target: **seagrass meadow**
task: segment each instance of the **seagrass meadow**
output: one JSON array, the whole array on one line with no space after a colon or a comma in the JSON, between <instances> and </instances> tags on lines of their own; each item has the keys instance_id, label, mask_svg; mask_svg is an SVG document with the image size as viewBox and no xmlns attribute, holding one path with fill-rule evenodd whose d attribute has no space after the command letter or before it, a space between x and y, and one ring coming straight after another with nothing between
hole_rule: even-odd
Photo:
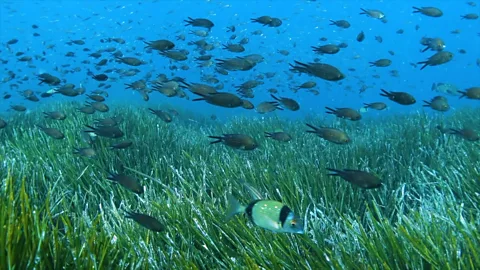
<instances>
[{"instance_id":1,"label":"seagrass meadow","mask_svg":"<svg viewBox=\"0 0 480 270\"><path fill-rule=\"evenodd\" d=\"M161 122L146 109L111 102L112 110L101 117L120 115L125 118L120 126L134 146L123 150L111 150L107 147L116 140L101 138L95 143L96 157L88 158L73 154L73 149L86 146L80 135L82 127L100 116L75 114L76 103L49 104L48 110L59 110L68 114L65 121L45 120L40 110L12 116L7 127L0 131L1 144L0 269L473 269L480 264L480 146L453 135L442 134L434 127L438 124L455 127L480 126L480 108L462 108L447 116L427 116L424 112L380 118L365 119L360 123L337 121L329 124L345 129L353 140L349 145L335 145L306 132L305 123L320 125L328 121L314 115L300 120L287 120L274 116L263 119L235 117L224 122L214 121L183 111L170 123ZM226 223L227 195L231 193L245 204L253 199L242 184L243 180L256 189L266 198L283 202L306 220L305 234L289 234L273 233L253 225L240 215ZM326 167L363 169L374 173L382 179L384 185L380 189L363 190L343 180L327 175ZM260 147L253 151L235 150L220 144L210 145L207 136L236 132L249 134L258 140ZM107 179L108 172L117 171L121 163L126 174L138 177L146 192L138 195ZM145 213L158 219L165 226L162 232L153 232L124 217L127 211ZM264 131L282 129L291 133L294 139L285 144L263 137ZM64 140L53 140L34 126L40 123L66 131Z\"/></svg>"}]
</instances>

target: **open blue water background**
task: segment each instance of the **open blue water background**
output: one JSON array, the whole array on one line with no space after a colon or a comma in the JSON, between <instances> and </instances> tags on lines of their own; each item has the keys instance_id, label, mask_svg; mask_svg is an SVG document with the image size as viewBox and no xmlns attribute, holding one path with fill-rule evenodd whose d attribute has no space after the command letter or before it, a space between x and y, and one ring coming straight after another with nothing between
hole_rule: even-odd
<instances>
[{"instance_id":1,"label":"open blue water background","mask_svg":"<svg viewBox=\"0 0 480 270\"><path fill-rule=\"evenodd\" d=\"M187 42L201 39L188 33L196 28L183 25L186 18L207 18L216 23L206 40L218 46L212 53L217 58L226 58L256 53L265 57L266 61L250 71L231 72L228 76L216 75L225 85L224 91L234 92L234 87L264 72L277 72L276 76L255 89L254 105L270 99L267 89L276 88L280 91L279 95L296 99L302 105L299 112L283 111L274 113L282 117L301 117L308 113L324 114L324 106L361 108L363 102L385 101L391 109L386 114L409 113L424 110L421 102L439 94L431 91L432 83L442 82L455 84L462 89L480 85L480 68L475 62L480 56L480 20L461 20L460 16L469 13L480 13L480 6L472 7L461 1L245 1L198 1L1 1L0 26L0 58L9 62L1 66L0 77L4 78L9 70L14 71L18 78L29 76L29 80L20 85L20 90L45 91L52 87L38 84L35 74L48 72L77 85L81 83L89 91L97 89L98 83L87 76L87 68L101 74L93 67L100 59L108 58L106 53L99 59L90 58L91 65L80 64L92 52L83 52L82 48L89 48L93 52L113 45L127 56L135 56L133 52L142 54L137 58L153 63L137 67L143 71L135 77L127 77L111 83L109 103L118 100L146 107L157 107L167 103L201 113L223 116L240 115L258 115L242 108L222 109L205 103L176 98L168 98L156 92L152 93L150 101L144 102L139 94L125 89L124 84L140 79L151 70L155 76L160 73L183 77L189 82L200 82L201 74L214 74L214 67L200 69L192 59L199 54ZM143 37L147 40L168 39L174 41L177 49L186 49L191 52L187 61L176 65L189 64L190 70L169 71L170 60L155 52L146 54L143 42L136 37ZM294 74L288 70L292 61L311 62L318 57L324 62L338 67L347 77L339 83L326 81L305 75ZM409 64L425 60L435 52L421 52L419 41L424 36L442 38L446 43L446 50L455 53L454 59L447 64L424 69L414 68ZM28 101L9 88L10 83L19 83L15 80L0 84L1 93L10 92L14 96L8 100L0 100L0 115L8 118L10 104L23 104L33 111L39 104ZM409 92L417 98L417 104L407 107L395 104L380 96L380 89ZM250 38L245 53L236 54L221 49L221 44L227 44L232 33L227 33L226 27L236 25L237 42L244 37ZM313 53L310 46L346 42L349 46L335 55L320 56ZM439 19L412 13L412 6L426 6L439 7L445 13ZM283 25L277 29L250 22L251 18L267 15L283 19ZM33 68L28 68L29 63L15 61L14 52L22 51L31 56L46 53L47 61L32 60ZM293 93L291 88L309 80L317 81L318 97L303 90ZM387 23L359 14L361 8L382 10L388 19ZM455 109L464 106L478 106L478 101L449 97L450 104ZM388 68L370 68L368 62L387 57L394 62ZM61 75L53 69L63 64L71 64L71 68L80 67L83 71ZM329 25L329 19L337 20L346 19L352 24L348 30ZM126 44L101 43L99 39L120 37L126 40ZM84 46L67 46L66 41L87 38ZM58 96L42 99L40 103L72 99ZM12 52L6 49L5 42L16 37L20 42L11 46ZM354 39L360 31L365 31L366 39L361 44ZM124 64L111 62L105 68L130 68ZM371 87L359 95L360 81ZM175 41L178 34L186 34L187 41ZM64 57L68 51L76 51L76 58ZM391 77L390 70L398 70L400 77ZM291 55L283 56L276 50L288 50ZM57 44L54 50L46 50L46 44ZM263 35L251 35L251 31L263 30ZM383 36L383 43L376 42L374 36ZM461 29L460 34L450 34L455 29ZM380 112L367 112L372 118ZM404 34L396 34L397 29L404 29ZM466 54L457 53L460 48L466 50ZM86 97L80 96L73 99L83 101ZM320 42L321 37L329 38L327 42ZM39 29L32 29L31 24L39 25ZM395 51L394 57L388 54L389 50ZM39 37L32 36L34 32L41 33ZM376 73L381 78L373 78Z\"/></svg>"}]
</instances>

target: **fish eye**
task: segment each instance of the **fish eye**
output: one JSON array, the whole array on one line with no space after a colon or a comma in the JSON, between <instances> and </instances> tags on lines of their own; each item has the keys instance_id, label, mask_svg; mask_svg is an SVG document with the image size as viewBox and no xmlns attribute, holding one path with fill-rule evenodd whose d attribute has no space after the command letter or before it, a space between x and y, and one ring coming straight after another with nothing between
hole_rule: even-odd
<instances>
[{"instance_id":1,"label":"fish eye","mask_svg":"<svg viewBox=\"0 0 480 270\"><path fill-rule=\"evenodd\" d=\"M291 226L294 227L297 225L297 222L294 220L291 221Z\"/></svg>"}]
</instances>

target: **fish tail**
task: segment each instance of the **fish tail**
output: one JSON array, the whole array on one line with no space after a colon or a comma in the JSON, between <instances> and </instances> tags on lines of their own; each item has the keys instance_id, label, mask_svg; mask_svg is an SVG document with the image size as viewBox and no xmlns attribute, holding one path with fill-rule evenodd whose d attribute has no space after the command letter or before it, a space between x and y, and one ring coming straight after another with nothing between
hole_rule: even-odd
<instances>
[{"instance_id":1,"label":"fish tail","mask_svg":"<svg viewBox=\"0 0 480 270\"><path fill-rule=\"evenodd\" d=\"M91 132L95 133L96 130L97 129L89 125L85 125L86 127L90 129L90 130L87 131L86 129L84 132Z\"/></svg>"},{"instance_id":2,"label":"fish tail","mask_svg":"<svg viewBox=\"0 0 480 270\"><path fill-rule=\"evenodd\" d=\"M329 107L325 107L325 109L329 110L325 113L330 114L335 114L335 112L336 110Z\"/></svg>"},{"instance_id":3,"label":"fish tail","mask_svg":"<svg viewBox=\"0 0 480 270\"><path fill-rule=\"evenodd\" d=\"M202 101L206 99L204 98L197 98L195 99L191 100L193 101Z\"/></svg>"},{"instance_id":4,"label":"fish tail","mask_svg":"<svg viewBox=\"0 0 480 270\"><path fill-rule=\"evenodd\" d=\"M269 138L272 137L272 133L268 132L263 132L265 133L265 137Z\"/></svg>"},{"instance_id":5,"label":"fish tail","mask_svg":"<svg viewBox=\"0 0 480 270\"><path fill-rule=\"evenodd\" d=\"M228 209L226 213L225 222L227 222L233 217L238 214L243 212L245 207L241 205L239 201L231 194L229 194L228 197Z\"/></svg>"},{"instance_id":6,"label":"fish tail","mask_svg":"<svg viewBox=\"0 0 480 270\"><path fill-rule=\"evenodd\" d=\"M363 11L360 13L358 14L367 14L367 11L365 9L361 8L359 8Z\"/></svg>"},{"instance_id":7,"label":"fish tail","mask_svg":"<svg viewBox=\"0 0 480 270\"><path fill-rule=\"evenodd\" d=\"M387 91L383 89L380 90L384 93L379 94L382 96L387 97L391 96L389 95L391 94Z\"/></svg>"},{"instance_id":8,"label":"fish tail","mask_svg":"<svg viewBox=\"0 0 480 270\"><path fill-rule=\"evenodd\" d=\"M342 171L340 170L330 168L326 168L326 170L331 171L327 174L330 176L340 176L340 175Z\"/></svg>"},{"instance_id":9,"label":"fish tail","mask_svg":"<svg viewBox=\"0 0 480 270\"><path fill-rule=\"evenodd\" d=\"M424 103L426 103L422 106L426 107L430 107L431 106L431 102L423 100Z\"/></svg>"},{"instance_id":10,"label":"fish tail","mask_svg":"<svg viewBox=\"0 0 480 270\"><path fill-rule=\"evenodd\" d=\"M452 134L454 134L457 135L462 133L460 131L456 129L451 128L449 129L451 133Z\"/></svg>"},{"instance_id":11,"label":"fish tail","mask_svg":"<svg viewBox=\"0 0 480 270\"><path fill-rule=\"evenodd\" d=\"M458 91L457 89L457 92L461 93L460 97L458 98L462 98L466 96L466 92L464 91Z\"/></svg>"},{"instance_id":12,"label":"fish tail","mask_svg":"<svg viewBox=\"0 0 480 270\"><path fill-rule=\"evenodd\" d=\"M112 181L115 182L116 182L115 176L117 175L111 172L108 172L108 174L107 179Z\"/></svg>"},{"instance_id":13,"label":"fish tail","mask_svg":"<svg viewBox=\"0 0 480 270\"><path fill-rule=\"evenodd\" d=\"M271 93L271 97L276 100L279 101L280 101L278 97L277 97L272 94Z\"/></svg>"},{"instance_id":14,"label":"fish tail","mask_svg":"<svg viewBox=\"0 0 480 270\"><path fill-rule=\"evenodd\" d=\"M125 214L125 218L134 219L135 217L135 213L130 211L125 210L126 216Z\"/></svg>"},{"instance_id":15,"label":"fish tail","mask_svg":"<svg viewBox=\"0 0 480 270\"><path fill-rule=\"evenodd\" d=\"M208 136L209 138L216 139L215 141L211 141L210 144L213 144L222 142L223 138L219 136Z\"/></svg>"},{"instance_id":16,"label":"fish tail","mask_svg":"<svg viewBox=\"0 0 480 270\"><path fill-rule=\"evenodd\" d=\"M318 128L310 124L306 123L307 126L313 129L314 130L308 130L305 132L310 133L316 133L318 129Z\"/></svg>"},{"instance_id":17,"label":"fish tail","mask_svg":"<svg viewBox=\"0 0 480 270\"><path fill-rule=\"evenodd\" d=\"M421 9L417 7L414 6L411 8L416 9L412 12L415 13L419 13Z\"/></svg>"}]
</instances>

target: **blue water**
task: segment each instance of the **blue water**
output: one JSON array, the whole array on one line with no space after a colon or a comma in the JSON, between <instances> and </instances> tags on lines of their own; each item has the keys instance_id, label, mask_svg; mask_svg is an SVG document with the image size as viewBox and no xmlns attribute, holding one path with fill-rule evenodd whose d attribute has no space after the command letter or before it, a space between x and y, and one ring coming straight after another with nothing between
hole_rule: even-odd
<instances>
[{"instance_id":1,"label":"blue water","mask_svg":"<svg viewBox=\"0 0 480 270\"><path fill-rule=\"evenodd\" d=\"M225 85L224 91L234 91L233 87L266 72L277 72L276 76L255 89L254 105L271 99L266 89L275 88L281 92L277 95L296 99L302 105L299 112L284 111L274 113L282 117L301 117L309 113L324 114L324 106L360 108L364 102L385 101L391 109L387 112L368 112L372 117L377 114L408 113L423 110L422 100L428 100L439 93L431 92L432 83L442 82L455 84L462 89L480 85L480 68L475 62L480 56L480 20L461 20L460 16L469 13L480 13L480 6L472 7L461 1L428 1L428 5L440 8L445 13L440 19L412 13L412 6L425 6L425 1L286 1L2 1L0 13L0 59L9 61L0 71L0 78L6 77L9 70L15 72L18 79L28 75L29 80L22 81L19 90L30 89L43 92L52 87L38 84L35 74L48 72L78 86L81 82L88 92L97 89L98 83L87 76L87 68L99 74L93 66L101 59L110 57L105 52L100 59L89 58L88 54L103 48L114 46L126 56L133 56L153 63L137 67L143 72L111 83L109 104L115 100L147 107L158 107L169 104L207 115L214 113L220 116L245 115L257 115L256 111L248 111L242 108L226 109L178 98L168 98L157 92L152 93L150 101L144 102L138 93L125 89L124 84L143 78L147 72L183 77L189 82L200 82L201 74L214 74L214 67L200 69L192 59L199 54L187 42L202 39L188 33L196 28L185 26L183 20L188 18L207 18L216 23L206 40L218 47L210 53L217 58L226 58L256 53L261 54L267 60L252 70L232 72L228 76L216 75ZM186 49L191 51L187 62L173 63L179 67L187 63L191 70L169 71L170 60L155 53L146 53L143 42L136 38L141 36L147 40L168 39L176 44L175 49ZM295 60L312 63L315 58L339 68L347 77L340 82L328 82L318 78L291 73L288 65ZM414 68L409 64L425 60L435 52L421 52L419 41L423 36L442 38L446 43L446 50L455 54L452 61L444 65L424 69ZM14 96L8 100L0 100L0 115L7 118L9 104L23 104L33 111L38 104L73 99L56 96L34 103L26 100L8 86L18 80L0 84L1 93L8 92ZM379 96L380 87L392 91L405 91L414 95L418 103L407 107L399 105ZM247 36L250 40L244 53L236 54L221 49L221 45L230 42L226 26L236 26L236 42ZM335 55L315 55L310 46L346 42L349 46ZM283 19L283 25L278 28L265 27L249 20L264 14ZM309 80L317 81L318 97L304 90L294 93L291 88ZM382 10L386 15L387 23L359 14L361 8ZM20 51L30 56L46 54L46 61L18 62L14 54ZM448 97L453 109L465 106L478 106L478 101ZM368 62L387 57L394 62L388 68L370 68ZM81 67L81 72L62 75L54 69L63 64L72 64L67 69ZM329 25L329 19L337 20L346 19L352 24L348 30ZM100 39L120 37L126 40L126 44L100 43ZM86 45L67 46L67 41L85 38ZM111 62L101 70L111 68L131 68L124 64ZM365 31L366 39L361 44L354 39L360 31ZM11 52L6 47L6 41L16 37L20 42L10 46ZM361 81L371 87L359 96ZM177 41L175 37L181 33L187 37L186 41ZM390 70L398 70L400 77L391 77ZM291 55L283 56L276 50L288 50ZM75 58L63 56L70 51L76 52ZM251 35L251 31L263 30L263 35ZM383 36L383 43L376 42L374 36ZM49 50L44 47L49 44L56 44L55 48ZM450 34L454 29L461 29L460 34ZM80 64L85 59L92 61L89 65ZM397 29L404 29L404 34L396 34ZM459 54L458 49L465 49L467 54ZM72 98L83 102L84 96ZM320 42L321 37L329 38L327 42ZM32 29L31 24L39 25L39 29ZM89 48L92 52L83 52L82 48ZM389 50L395 51L395 56L390 56ZM32 36L34 32L40 33L39 37ZM192 100L195 95L188 93ZM113 78L119 75L109 74Z\"/></svg>"}]
</instances>

